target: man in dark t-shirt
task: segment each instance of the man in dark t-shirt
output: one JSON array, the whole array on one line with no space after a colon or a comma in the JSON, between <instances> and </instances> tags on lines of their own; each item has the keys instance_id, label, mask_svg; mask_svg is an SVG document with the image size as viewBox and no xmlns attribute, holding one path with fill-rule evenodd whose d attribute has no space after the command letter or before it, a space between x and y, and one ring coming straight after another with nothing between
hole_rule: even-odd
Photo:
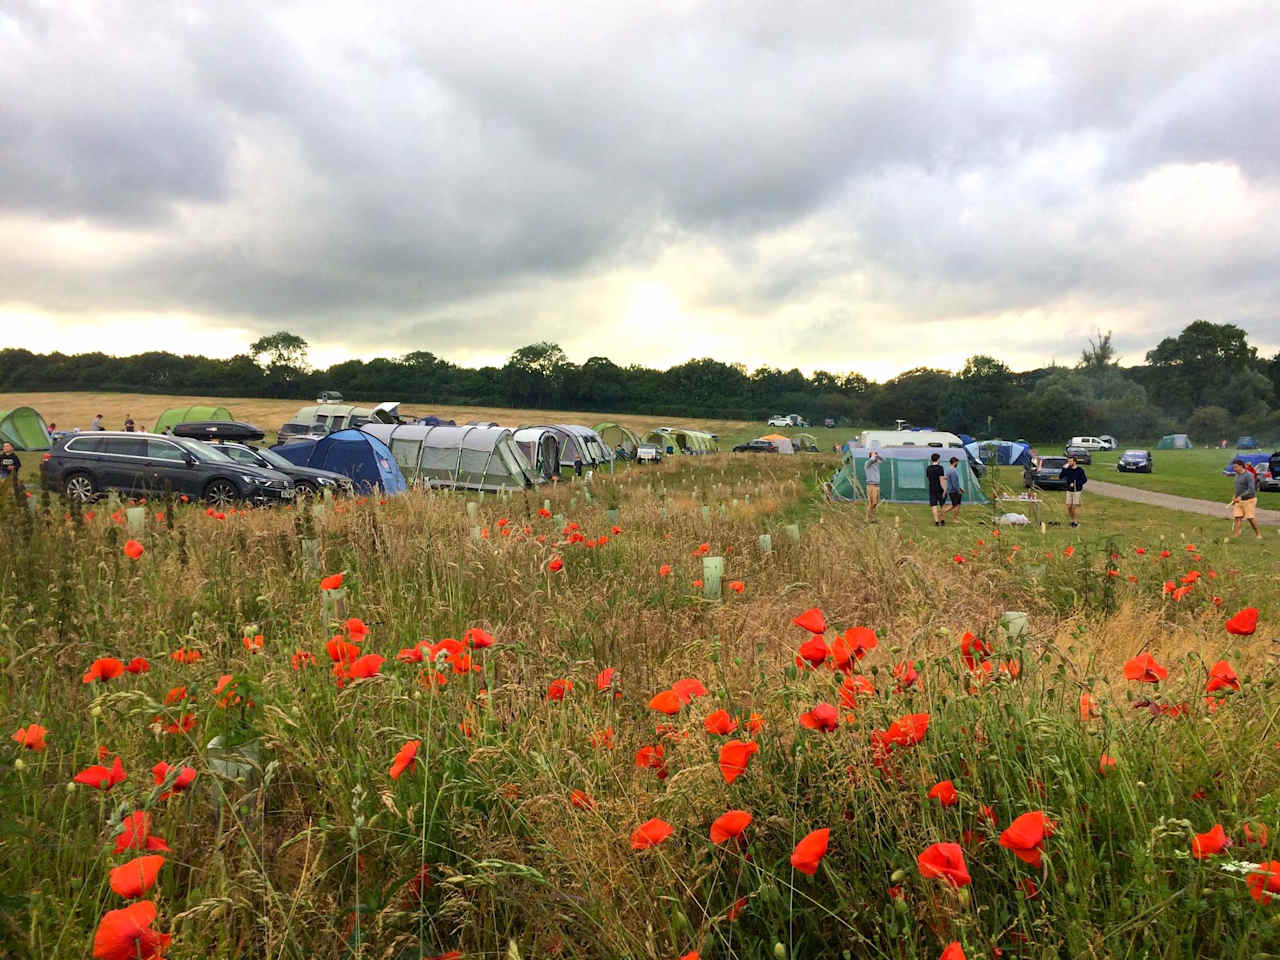
<instances>
[{"instance_id":1,"label":"man in dark t-shirt","mask_svg":"<svg viewBox=\"0 0 1280 960\"><path fill-rule=\"evenodd\" d=\"M0 456L0 479L6 479L17 476L21 469L21 462L11 442L5 441Z\"/></svg>"},{"instance_id":2,"label":"man in dark t-shirt","mask_svg":"<svg viewBox=\"0 0 1280 960\"><path fill-rule=\"evenodd\" d=\"M930 463L926 470L931 511L935 526L945 525L941 512L945 502L945 495L943 485L944 469L940 463L940 454L934 452L930 458Z\"/></svg>"},{"instance_id":3,"label":"man in dark t-shirt","mask_svg":"<svg viewBox=\"0 0 1280 960\"><path fill-rule=\"evenodd\" d=\"M1068 457L1066 465L1060 470L1059 478L1067 484L1066 504L1071 527L1079 527L1078 512L1082 502L1081 492L1087 481L1085 471L1077 465L1076 457Z\"/></svg>"}]
</instances>

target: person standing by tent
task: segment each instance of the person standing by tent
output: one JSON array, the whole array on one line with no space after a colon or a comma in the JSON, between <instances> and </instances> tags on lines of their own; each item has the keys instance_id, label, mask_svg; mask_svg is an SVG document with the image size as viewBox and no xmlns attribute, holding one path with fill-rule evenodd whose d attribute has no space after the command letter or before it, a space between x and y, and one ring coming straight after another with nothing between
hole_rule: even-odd
<instances>
[{"instance_id":1,"label":"person standing by tent","mask_svg":"<svg viewBox=\"0 0 1280 960\"><path fill-rule=\"evenodd\" d=\"M21 462L11 442L5 440L0 457L0 479L16 478L21 468Z\"/></svg>"},{"instance_id":2,"label":"person standing by tent","mask_svg":"<svg viewBox=\"0 0 1280 960\"><path fill-rule=\"evenodd\" d=\"M961 479L958 470L959 458L952 456L949 461L949 467L946 471L946 490L950 505L943 513L943 518L948 513L953 513L958 517L963 496Z\"/></svg>"},{"instance_id":3,"label":"person standing by tent","mask_svg":"<svg viewBox=\"0 0 1280 960\"><path fill-rule=\"evenodd\" d=\"M876 449L870 449L867 454L864 465L867 495L867 522L875 522L875 516L880 500L880 464L882 459Z\"/></svg>"},{"instance_id":4,"label":"person standing by tent","mask_svg":"<svg viewBox=\"0 0 1280 960\"><path fill-rule=\"evenodd\" d=\"M583 472L583 462L580 454L575 454L574 465L575 475L580 478Z\"/></svg>"},{"instance_id":5,"label":"person standing by tent","mask_svg":"<svg viewBox=\"0 0 1280 960\"><path fill-rule=\"evenodd\" d=\"M1242 521L1247 519L1257 539L1263 539L1256 521L1257 485L1255 477L1247 468L1245 463L1240 457L1231 461L1234 474L1234 496L1228 505L1232 508L1233 522L1233 536L1239 537L1242 530ZM5 444L7 450L10 445Z\"/></svg>"},{"instance_id":6,"label":"person standing by tent","mask_svg":"<svg viewBox=\"0 0 1280 960\"><path fill-rule=\"evenodd\" d=\"M101 431L105 429L102 424L103 415L100 413L96 414L91 423L91 429L97 431Z\"/></svg>"},{"instance_id":7,"label":"person standing by tent","mask_svg":"<svg viewBox=\"0 0 1280 960\"><path fill-rule=\"evenodd\" d=\"M940 454L934 452L930 458L930 463L926 470L926 476L928 484L930 506L935 526L946 525L941 513L946 501L943 483L945 472L940 462Z\"/></svg>"},{"instance_id":8,"label":"person standing by tent","mask_svg":"<svg viewBox=\"0 0 1280 960\"><path fill-rule=\"evenodd\" d=\"M124 430L127 432L134 432L135 428L135 423L130 414L127 413L124 421Z\"/></svg>"},{"instance_id":9,"label":"person standing by tent","mask_svg":"<svg viewBox=\"0 0 1280 960\"><path fill-rule=\"evenodd\" d=\"M1078 527L1078 511L1081 504L1081 492L1087 480L1084 470L1077 465L1076 458L1068 457L1066 466L1059 472L1059 478L1067 483L1066 504L1070 520L1070 527Z\"/></svg>"}]
</instances>

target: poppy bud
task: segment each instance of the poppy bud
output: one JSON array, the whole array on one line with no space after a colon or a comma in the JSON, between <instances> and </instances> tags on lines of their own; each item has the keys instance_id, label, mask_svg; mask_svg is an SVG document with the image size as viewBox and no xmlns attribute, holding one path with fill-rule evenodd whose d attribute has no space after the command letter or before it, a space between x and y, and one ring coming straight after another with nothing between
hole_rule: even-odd
<instances>
[{"instance_id":1,"label":"poppy bud","mask_svg":"<svg viewBox=\"0 0 1280 960\"><path fill-rule=\"evenodd\" d=\"M889 876L889 880L894 883L900 883L907 878L907 871L903 870L895 870Z\"/></svg>"},{"instance_id":2,"label":"poppy bud","mask_svg":"<svg viewBox=\"0 0 1280 960\"><path fill-rule=\"evenodd\" d=\"M689 921L687 917L679 907L675 907L672 911L671 919L672 927L678 931L686 931L690 929Z\"/></svg>"},{"instance_id":3,"label":"poppy bud","mask_svg":"<svg viewBox=\"0 0 1280 960\"><path fill-rule=\"evenodd\" d=\"M957 890L957 894L958 898L963 906L967 907L969 903L970 897L968 887L963 887Z\"/></svg>"},{"instance_id":4,"label":"poppy bud","mask_svg":"<svg viewBox=\"0 0 1280 960\"><path fill-rule=\"evenodd\" d=\"M780 942L775 942L773 949L773 952L776 960L785 960L786 954L786 947Z\"/></svg>"},{"instance_id":5,"label":"poppy bud","mask_svg":"<svg viewBox=\"0 0 1280 960\"><path fill-rule=\"evenodd\" d=\"M76 785L73 781L68 781L65 788L69 794L75 791Z\"/></svg>"},{"instance_id":6,"label":"poppy bud","mask_svg":"<svg viewBox=\"0 0 1280 960\"><path fill-rule=\"evenodd\" d=\"M99 705L94 705L90 711L91 716L95 718L101 716L102 709Z\"/></svg>"},{"instance_id":7,"label":"poppy bud","mask_svg":"<svg viewBox=\"0 0 1280 960\"><path fill-rule=\"evenodd\" d=\"M20 758L15 759L13 765L15 770L21 772L25 767L24 761Z\"/></svg>"},{"instance_id":8,"label":"poppy bud","mask_svg":"<svg viewBox=\"0 0 1280 960\"><path fill-rule=\"evenodd\" d=\"M896 911L900 913L908 913L909 907L904 899L899 899L895 898L893 904Z\"/></svg>"}]
</instances>

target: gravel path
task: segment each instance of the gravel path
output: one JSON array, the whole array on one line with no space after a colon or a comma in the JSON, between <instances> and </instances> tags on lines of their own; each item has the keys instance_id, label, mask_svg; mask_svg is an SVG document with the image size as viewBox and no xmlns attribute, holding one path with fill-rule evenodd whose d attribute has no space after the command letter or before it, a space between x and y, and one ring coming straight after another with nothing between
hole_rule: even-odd
<instances>
[{"instance_id":1,"label":"gravel path","mask_svg":"<svg viewBox=\"0 0 1280 960\"><path fill-rule=\"evenodd\" d=\"M1085 491L1110 497L1215 517L1227 521L1229 517L1225 503L1177 496L1114 483L1090 479ZM1256 510L1256 520L1260 526L1280 526L1280 510L1260 508Z\"/></svg>"}]
</instances>

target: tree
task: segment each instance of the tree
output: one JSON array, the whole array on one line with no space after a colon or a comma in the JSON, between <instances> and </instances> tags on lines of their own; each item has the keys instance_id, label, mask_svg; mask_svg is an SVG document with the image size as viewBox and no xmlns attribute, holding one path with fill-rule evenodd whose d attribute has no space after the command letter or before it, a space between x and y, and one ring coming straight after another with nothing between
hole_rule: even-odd
<instances>
[{"instance_id":1,"label":"tree","mask_svg":"<svg viewBox=\"0 0 1280 960\"><path fill-rule=\"evenodd\" d=\"M508 396L512 401L541 408L550 405L559 400L566 373L573 367L560 345L544 341L535 344L527 345L516 350L502 369L502 380Z\"/></svg>"},{"instance_id":2,"label":"tree","mask_svg":"<svg viewBox=\"0 0 1280 960\"><path fill-rule=\"evenodd\" d=\"M275 368L285 368L304 373L309 369L307 361L308 343L302 337L287 331L280 331L261 337L250 346L250 353L266 371Z\"/></svg>"},{"instance_id":3,"label":"tree","mask_svg":"<svg viewBox=\"0 0 1280 960\"><path fill-rule=\"evenodd\" d=\"M1187 431L1192 438L1201 442L1213 443L1222 438L1229 439L1234 423L1231 413L1221 406L1204 406L1196 409L1187 420Z\"/></svg>"},{"instance_id":4,"label":"tree","mask_svg":"<svg viewBox=\"0 0 1280 960\"><path fill-rule=\"evenodd\" d=\"M1158 393L1170 413L1186 415L1195 407L1208 405L1207 393L1242 369L1256 365L1256 349L1248 344L1246 331L1232 324L1217 324L1198 320L1187 326L1176 338L1166 338L1145 355Z\"/></svg>"},{"instance_id":5,"label":"tree","mask_svg":"<svg viewBox=\"0 0 1280 960\"><path fill-rule=\"evenodd\" d=\"M1118 365L1115 351L1112 345L1112 334L1109 330L1105 335L1098 331L1096 338L1090 337L1088 346L1082 353L1079 368L1088 371L1101 371Z\"/></svg>"},{"instance_id":6,"label":"tree","mask_svg":"<svg viewBox=\"0 0 1280 960\"><path fill-rule=\"evenodd\" d=\"M1003 421L1014 405L1015 386L1012 373L1004 363L985 355L974 355L967 360L959 378L953 380L946 392L941 413L941 426L960 432L978 434L999 433L1004 426Z\"/></svg>"}]
</instances>

